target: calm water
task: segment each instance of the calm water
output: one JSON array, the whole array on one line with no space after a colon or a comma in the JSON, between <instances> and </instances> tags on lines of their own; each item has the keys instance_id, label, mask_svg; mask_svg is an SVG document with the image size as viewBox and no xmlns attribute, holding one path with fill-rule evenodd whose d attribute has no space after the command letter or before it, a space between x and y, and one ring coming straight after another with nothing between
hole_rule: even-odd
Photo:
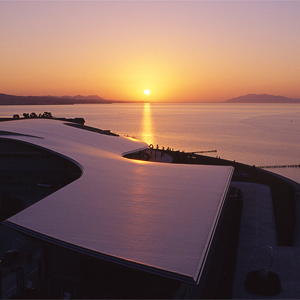
<instances>
[{"instance_id":1,"label":"calm water","mask_svg":"<svg viewBox=\"0 0 300 300\"><path fill-rule=\"evenodd\" d=\"M11 116L16 113L21 115L25 112L34 112L38 114L49 110L55 117L84 117L87 125L110 130L121 135L128 135L145 141L150 144L173 148L177 150L194 151L217 150L217 153L206 154L258 166L275 165L300 164L300 104L223 104L217 103L207 104L127 104L80 105L67 106L63 105L47 106L0 106L0 116ZM300 168L281 168L270 170L300 182Z\"/></svg>"}]
</instances>

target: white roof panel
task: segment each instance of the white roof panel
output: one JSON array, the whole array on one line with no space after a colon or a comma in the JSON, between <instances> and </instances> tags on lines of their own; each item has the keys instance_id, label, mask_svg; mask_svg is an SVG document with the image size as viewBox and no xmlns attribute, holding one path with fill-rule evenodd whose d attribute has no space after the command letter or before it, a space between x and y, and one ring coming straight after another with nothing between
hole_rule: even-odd
<instances>
[{"instance_id":1,"label":"white roof panel","mask_svg":"<svg viewBox=\"0 0 300 300\"><path fill-rule=\"evenodd\" d=\"M232 176L233 168L228 166L212 166L146 162L122 158L123 153L146 148L146 143L118 136L110 136L83 130L65 125L60 121L40 119L31 119L5 122L0 122L0 130L40 137L13 135L4 137L24 141L47 148L71 159L82 166L83 175L75 181L5 221L8 225L37 234L43 237L71 245L82 251L90 251L95 254L117 262L152 271L191 282L198 283L215 228Z\"/></svg>"}]
</instances>

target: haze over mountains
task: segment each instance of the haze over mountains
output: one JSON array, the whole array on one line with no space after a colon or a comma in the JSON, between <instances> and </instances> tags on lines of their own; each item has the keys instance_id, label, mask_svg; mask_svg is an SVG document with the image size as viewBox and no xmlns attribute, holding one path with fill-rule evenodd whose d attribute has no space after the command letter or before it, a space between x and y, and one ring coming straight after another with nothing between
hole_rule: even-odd
<instances>
[{"instance_id":1,"label":"haze over mountains","mask_svg":"<svg viewBox=\"0 0 300 300\"><path fill-rule=\"evenodd\" d=\"M99 104L116 103L122 101L108 100L100 97L96 95L84 96L79 95L77 96L63 96L59 97L53 96L19 96L3 94L0 93L0 105L62 105L71 104L69 105L76 104Z\"/></svg>"},{"instance_id":2,"label":"haze over mountains","mask_svg":"<svg viewBox=\"0 0 300 300\"><path fill-rule=\"evenodd\" d=\"M11 95L0 93L0 105L62 105L85 104L102 104L119 103L123 103L126 101L108 100L100 97L96 95L83 96L79 95L75 96L69 96L67 95L59 97L55 96L19 96ZM228 99L222 103L300 103L300 99L290 98L282 96L277 96L265 94L250 94Z\"/></svg>"},{"instance_id":3,"label":"haze over mountains","mask_svg":"<svg viewBox=\"0 0 300 300\"><path fill-rule=\"evenodd\" d=\"M277 96L265 94L247 94L249 95L245 95L230 99L224 102L229 103L300 103L300 99L290 98L289 98L282 96Z\"/></svg>"}]
</instances>

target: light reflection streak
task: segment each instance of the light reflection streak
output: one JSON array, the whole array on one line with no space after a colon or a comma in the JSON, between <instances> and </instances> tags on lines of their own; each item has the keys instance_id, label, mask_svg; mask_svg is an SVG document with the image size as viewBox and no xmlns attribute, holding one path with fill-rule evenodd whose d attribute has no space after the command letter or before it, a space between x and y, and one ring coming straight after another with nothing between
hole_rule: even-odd
<instances>
[{"instance_id":1,"label":"light reflection streak","mask_svg":"<svg viewBox=\"0 0 300 300\"><path fill-rule=\"evenodd\" d=\"M154 221L155 219L155 209L157 199L153 196L151 183L149 185L148 172L146 166L141 164L137 161L136 167L132 175L132 180L126 191L124 191L128 196L128 202L127 200L128 210L125 215L127 219L126 226L123 227L124 237L128 242L129 238L133 248L137 251L142 250L143 255L147 255L144 248L146 244L136 242L144 239L150 239L157 234L157 227Z\"/></svg>"},{"instance_id":2,"label":"light reflection streak","mask_svg":"<svg viewBox=\"0 0 300 300\"><path fill-rule=\"evenodd\" d=\"M141 136L143 141L145 141L148 145L152 143L153 141L152 119L151 114L151 108L150 103L145 103L144 105L143 116L142 127L142 131Z\"/></svg>"},{"instance_id":3,"label":"light reflection streak","mask_svg":"<svg viewBox=\"0 0 300 300\"><path fill-rule=\"evenodd\" d=\"M147 232L152 236L154 231L157 230L153 219L155 215L154 212L155 199L149 196L152 194L151 187L148 176L149 176L146 165L150 162L136 160L135 162L136 166L132 175L131 185L127 187L126 193L129 197L128 201L129 209L127 213L128 222L126 228L122 228L126 234L124 234L124 238L129 239L136 250L144 247L145 245L136 243L137 240L141 240L141 234ZM143 111L141 133L141 139L149 145L149 144L153 143L153 131L152 124L151 107L150 103L145 103Z\"/></svg>"}]
</instances>

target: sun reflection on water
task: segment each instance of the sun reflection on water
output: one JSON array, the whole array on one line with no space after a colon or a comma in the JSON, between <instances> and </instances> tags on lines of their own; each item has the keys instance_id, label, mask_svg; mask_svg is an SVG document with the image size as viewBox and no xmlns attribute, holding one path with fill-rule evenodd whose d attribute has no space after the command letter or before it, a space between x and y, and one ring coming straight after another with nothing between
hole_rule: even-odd
<instances>
[{"instance_id":1,"label":"sun reflection on water","mask_svg":"<svg viewBox=\"0 0 300 300\"><path fill-rule=\"evenodd\" d=\"M151 144L153 141L153 135L152 122L151 111L151 107L150 103L145 103L144 106L142 124L142 132L141 136L142 140L148 144Z\"/></svg>"}]
</instances>

